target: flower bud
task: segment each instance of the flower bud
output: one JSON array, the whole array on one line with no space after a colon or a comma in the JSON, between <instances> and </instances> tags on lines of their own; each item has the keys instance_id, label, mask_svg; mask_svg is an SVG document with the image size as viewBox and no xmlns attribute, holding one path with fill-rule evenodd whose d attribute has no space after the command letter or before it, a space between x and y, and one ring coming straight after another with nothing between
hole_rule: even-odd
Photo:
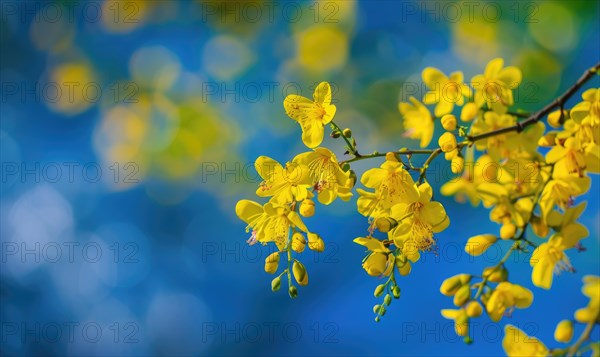
<instances>
[{"instance_id":1,"label":"flower bud","mask_svg":"<svg viewBox=\"0 0 600 357\"><path fill-rule=\"evenodd\" d=\"M380 297L383 293L385 290L386 286L385 284L381 284L377 286L374 292L374 296L376 297Z\"/></svg>"},{"instance_id":2,"label":"flower bud","mask_svg":"<svg viewBox=\"0 0 600 357\"><path fill-rule=\"evenodd\" d=\"M457 121L455 116L451 114L446 114L441 118L441 122L444 129L448 131L452 131L456 129L457 125Z\"/></svg>"},{"instance_id":3,"label":"flower bud","mask_svg":"<svg viewBox=\"0 0 600 357\"><path fill-rule=\"evenodd\" d=\"M462 172L464 168L465 160L460 156L455 156L452 160L451 165L451 169L454 174L457 174L462 173Z\"/></svg>"},{"instance_id":4,"label":"flower bud","mask_svg":"<svg viewBox=\"0 0 600 357\"><path fill-rule=\"evenodd\" d=\"M454 298L453 302L455 305L460 307L470 300L471 294L471 288L469 284L464 284L459 288L454 296Z\"/></svg>"},{"instance_id":5,"label":"flower bud","mask_svg":"<svg viewBox=\"0 0 600 357\"><path fill-rule=\"evenodd\" d=\"M299 208L299 213L303 216L308 218L313 216L315 212L315 204L312 200L308 199L304 199L306 200L303 200Z\"/></svg>"},{"instance_id":6,"label":"flower bud","mask_svg":"<svg viewBox=\"0 0 600 357\"><path fill-rule=\"evenodd\" d=\"M303 264L295 260L292 267L292 271L295 279L298 283L299 285L304 286L308 284L308 275L305 268Z\"/></svg>"},{"instance_id":7,"label":"flower bud","mask_svg":"<svg viewBox=\"0 0 600 357\"><path fill-rule=\"evenodd\" d=\"M384 304L389 306L391 304L392 300L392 298L390 294L386 294L386 296L384 298Z\"/></svg>"},{"instance_id":8,"label":"flower bud","mask_svg":"<svg viewBox=\"0 0 600 357\"><path fill-rule=\"evenodd\" d=\"M471 275L467 274L459 274L446 279L442 284L440 288L440 292L444 295L449 296L453 296L458 290L461 286L468 283L471 279Z\"/></svg>"},{"instance_id":9,"label":"flower bud","mask_svg":"<svg viewBox=\"0 0 600 357\"><path fill-rule=\"evenodd\" d=\"M444 132L446 133L442 134L438 140L438 143L440 147L443 152L448 152L452 151L457 148L457 143L455 135L449 132Z\"/></svg>"},{"instance_id":10,"label":"flower bud","mask_svg":"<svg viewBox=\"0 0 600 357\"><path fill-rule=\"evenodd\" d=\"M562 110L562 122L561 119L561 112L560 110L556 110L549 114L548 115L547 121L550 126L554 128L558 128L561 127L565 119L567 119L569 114L567 110Z\"/></svg>"},{"instance_id":11,"label":"flower bud","mask_svg":"<svg viewBox=\"0 0 600 357\"><path fill-rule=\"evenodd\" d=\"M477 115L479 109L477 105L472 102L470 102L465 104L461 112L461 117L460 115L461 120L467 122L473 120Z\"/></svg>"},{"instance_id":12,"label":"flower bud","mask_svg":"<svg viewBox=\"0 0 600 357\"><path fill-rule=\"evenodd\" d=\"M400 297L401 293L401 289L397 285L393 287L392 292L393 295L395 299L401 298Z\"/></svg>"},{"instance_id":13,"label":"flower bud","mask_svg":"<svg viewBox=\"0 0 600 357\"><path fill-rule=\"evenodd\" d=\"M313 250L317 252L323 252L325 249L325 244L321 237L317 234L313 233L308 233L308 243L309 249Z\"/></svg>"},{"instance_id":14,"label":"flower bud","mask_svg":"<svg viewBox=\"0 0 600 357\"><path fill-rule=\"evenodd\" d=\"M505 240L506 240L510 239L514 237L516 232L516 226L512 223L505 223L507 224L503 224L500 230L500 237Z\"/></svg>"},{"instance_id":15,"label":"flower bud","mask_svg":"<svg viewBox=\"0 0 600 357\"><path fill-rule=\"evenodd\" d=\"M281 285L281 278L279 277L277 277L272 280L271 285L272 291L275 292L279 290Z\"/></svg>"},{"instance_id":16,"label":"flower bud","mask_svg":"<svg viewBox=\"0 0 600 357\"><path fill-rule=\"evenodd\" d=\"M293 285L292 284L289 288L288 293L291 298L296 298L298 296L298 292L296 287Z\"/></svg>"},{"instance_id":17,"label":"flower bud","mask_svg":"<svg viewBox=\"0 0 600 357\"><path fill-rule=\"evenodd\" d=\"M292 239L292 250L293 250L298 253L302 253L304 250L306 245L306 241L304 237L301 233L297 232L293 234Z\"/></svg>"},{"instance_id":18,"label":"flower bud","mask_svg":"<svg viewBox=\"0 0 600 357\"><path fill-rule=\"evenodd\" d=\"M535 215L533 215L531 219L531 225L532 229L536 235L542 238L546 237L549 233L549 228L547 224L539 217Z\"/></svg>"},{"instance_id":19,"label":"flower bud","mask_svg":"<svg viewBox=\"0 0 600 357\"><path fill-rule=\"evenodd\" d=\"M363 269L371 276L378 276L382 275L386 272L387 268L388 260L387 256L382 253L376 252L369 255L369 256L362 265Z\"/></svg>"},{"instance_id":20,"label":"flower bud","mask_svg":"<svg viewBox=\"0 0 600 357\"><path fill-rule=\"evenodd\" d=\"M508 272L503 265L497 268L493 267L488 267L483 270L483 272L482 276L486 279L491 282L497 283L505 281L507 281L508 277Z\"/></svg>"},{"instance_id":21,"label":"flower bud","mask_svg":"<svg viewBox=\"0 0 600 357\"><path fill-rule=\"evenodd\" d=\"M377 304L373 306L373 313L378 314L381 307L381 305L379 304Z\"/></svg>"},{"instance_id":22,"label":"flower bud","mask_svg":"<svg viewBox=\"0 0 600 357\"><path fill-rule=\"evenodd\" d=\"M573 322L569 320L561 320L557 325L555 330L554 335L555 340L559 342L566 343L570 342L573 337L574 331L573 326Z\"/></svg>"},{"instance_id":23,"label":"flower bud","mask_svg":"<svg viewBox=\"0 0 600 357\"><path fill-rule=\"evenodd\" d=\"M445 153L444 152L444 157L446 161L450 161L455 158L458 154L458 150L456 149L449 152Z\"/></svg>"},{"instance_id":24,"label":"flower bud","mask_svg":"<svg viewBox=\"0 0 600 357\"><path fill-rule=\"evenodd\" d=\"M489 234L485 234L483 235L479 235L469 238L465 246L465 251L469 254L473 256L479 256L484 252L493 244L497 241L497 237L493 235Z\"/></svg>"},{"instance_id":25,"label":"flower bud","mask_svg":"<svg viewBox=\"0 0 600 357\"><path fill-rule=\"evenodd\" d=\"M399 162L397 154L393 152L387 152L385 156L386 157L386 161Z\"/></svg>"},{"instance_id":26,"label":"flower bud","mask_svg":"<svg viewBox=\"0 0 600 357\"><path fill-rule=\"evenodd\" d=\"M339 138L341 135L341 133L337 130L335 130L331 132L330 137L334 138L335 139Z\"/></svg>"},{"instance_id":27,"label":"flower bud","mask_svg":"<svg viewBox=\"0 0 600 357\"><path fill-rule=\"evenodd\" d=\"M345 128L343 131L343 135L347 138L350 138L352 136L352 132L349 128Z\"/></svg>"},{"instance_id":28,"label":"flower bud","mask_svg":"<svg viewBox=\"0 0 600 357\"><path fill-rule=\"evenodd\" d=\"M271 254L265 259L265 264L264 268L266 272L270 274L274 274L277 271L280 258L279 253L280 252L275 252Z\"/></svg>"},{"instance_id":29,"label":"flower bud","mask_svg":"<svg viewBox=\"0 0 600 357\"><path fill-rule=\"evenodd\" d=\"M556 133L548 133L540 138L538 141L538 146L544 147L548 147L555 146L556 144Z\"/></svg>"},{"instance_id":30,"label":"flower bud","mask_svg":"<svg viewBox=\"0 0 600 357\"><path fill-rule=\"evenodd\" d=\"M390 217L379 217L375 220L375 224L378 230L383 233L386 233L390 231L398 225L397 221Z\"/></svg>"},{"instance_id":31,"label":"flower bud","mask_svg":"<svg viewBox=\"0 0 600 357\"><path fill-rule=\"evenodd\" d=\"M482 315L483 309L480 303L476 301L470 301L467 305L465 309L467 316L472 317L478 317Z\"/></svg>"},{"instance_id":32,"label":"flower bud","mask_svg":"<svg viewBox=\"0 0 600 357\"><path fill-rule=\"evenodd\" d=\"M469 319L467 315L464 311L464 310L456 317L455 322L455 331L458 336L467 336L469 327L468 322L469 324Z\"/></svg>"}]
</instances>

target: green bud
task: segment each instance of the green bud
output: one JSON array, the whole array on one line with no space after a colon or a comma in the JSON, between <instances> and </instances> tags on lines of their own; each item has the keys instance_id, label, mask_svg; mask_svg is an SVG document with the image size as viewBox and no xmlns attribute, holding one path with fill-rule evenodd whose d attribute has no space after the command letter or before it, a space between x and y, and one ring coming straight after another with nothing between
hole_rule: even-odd
<instances>
[{"instance_id":1,"label":"green bud","mask_svg":"<svg viewBox=\"0 0 600 357\"><path fill-rule=\"evenodd\" d=\"M347 138L348 138L352 137L352 133L350 129L349 128L345 128L343 131L343 135Z\"/></svg>"},{"instance_id":2,"label":"green bud","mask_svg":"<svg viewBox=\"0 0 600 357\"><path fill-rule=\"evenodd\" d=\"M394 286L392 290L393 297L397 299L400 298L401 292L400 288L398 287L400 286Z\"/></svg>"},{"instance_id":3,"label":"green bud","mask_svg":"<svg viewBox=\"0 0 600 357\"><path fill-rule=\"evenodd\" d=\"M471 337L467 336L465 336L463 340L464 343L468 345L472 344L473 343L473 339Z\"/></svg>"},{"instance_id":4,"label":"green bud","mask_svg":"<svg viewBox=\"0 0 600 357\"><path fill-rule=\"evenodd\" d=\"M290 297L292 298L296 298L298 296L298 292L296 287L293 285L292 284L289 288L288 292Z\"/></svg>"},{"instance_id":5,"label":"green bud","mask_svg":"<svg viewBox=\"0 0 600 357\"><path fill-rule=\"evenodd\" d=\"M341 166L343 167L341 167L344 172L348 172L349 171L351 167L350 164L346 163L345 163Z\"/></svg>"},{"instance_id":6,"label":"green bud","mask_svg":"<svg viewBox=\"0 0 600 357\"><path fill-rule=\"evenodd\" d=\"M374 313L377 314L378 314L379 310L381 306L382 305L376 304L378 305L374 305L373 310Z\"/></svg>"},{"instance_id":7,"label":"green bud","mask_svg":"<svg viewBox=\"0 0 600 357\"><path fill-rule=\"evenodd\" d=\"M374 296L376 297L380 297L383 293L385 289L386 285L384 284L382 284L377 286L374 292Z\"/></svg>"},{"instance_id":8,"label":"green bud","mask_svg":"<svg viewBox=\"0 0 600 357\"><path fill-rule=\"evenodd\" d=\"M335 139L340 137L341 136L339 131L335 130L331 132L330 137L334 138Z\"/></svg>"},{"instance_id":9,"label":"green bud","mask_svg":"<svg viewBox=\"0 0 600 357\"><path fill-rule=\"evenodd\" d=\"M380 322L380 317L378 316L375 317L375 322Z\"/></svg>"},{"instance_id":10,"label":"green bud","mask_svg":"<svg viewBox=\"0 0 600 357\"><path fill-rule=\"evenodd\" d=\"M272 280L271 285L272 291L275 292L279 290L281 285L281 278L279 277L277 277Z\"/></svg>"},{"instance_id":11,"label":"green bud","mask_svg":"<svg viewBox=\"0 0 600 357\"><path fill-rule=\"evenodd\" d=\"M471 275L467 274L459 274L446 279L442 284L440 288L440 292L444 295L451 296L455 294L461 286L468 283L471 279Z\"/></svg>"},{"instance_id":12,"label":"green bud","mask_svg":"<svg viewBox=\"0 0 600 357\"><path fill-rule=\"evenodd\" d=\"M392 298L390 294L386 294L386 296L384 298L384 304L388 306L391 304L392 300Z\"/></svg>"}]
</instances>

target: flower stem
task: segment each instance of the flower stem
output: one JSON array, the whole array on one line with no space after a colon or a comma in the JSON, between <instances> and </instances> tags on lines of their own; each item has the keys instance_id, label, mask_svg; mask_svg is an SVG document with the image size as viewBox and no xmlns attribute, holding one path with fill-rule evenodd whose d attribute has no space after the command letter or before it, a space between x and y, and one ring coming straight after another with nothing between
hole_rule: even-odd
<instances>
[{"instance_id":1,"label":"flower stem","mask_svg":"<svg viewBox=\"0 0 600 357\"><path fill-rule=\"evenodd\" d=\"M578 351L582 344L589 339L592 331L596 322L593 321L587 324L585 329L578 339L572 346L567 349L567 356L574 356Z\"/></svg>"},{"instance_id":2,"label":"flower stem","mask_svg":"<svg viewBox=\"0 0 600 357\"><path fill-rule=\"evenodd\" d=\"M342 131L337 124L333 121L331 121L330 124L341 136L344 140L348 146L349 152L355 157L351 160L363 157L362 156L357 150L355 146L350 141L343 133ZM345 161L348 162L350 161Z\"/></svg>"}]
</instances>

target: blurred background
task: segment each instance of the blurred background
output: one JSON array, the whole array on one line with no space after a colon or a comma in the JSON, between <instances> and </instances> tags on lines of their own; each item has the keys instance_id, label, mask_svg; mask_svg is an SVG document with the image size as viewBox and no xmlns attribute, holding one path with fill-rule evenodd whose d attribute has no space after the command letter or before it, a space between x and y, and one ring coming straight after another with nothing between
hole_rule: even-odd
<instances>
[{"instance_id":1,"label":"blurred background","mask_svg":"<svg viewBox=\"0 0 600 357\"><path fill-rule=\"evenodd\" d=\"M494 325L484 316L470 326L475 344L466 346L438 311L452 307L451 299L438 294L442 279L459 272L478 272L497 261L503 252L494 249L474 260L462 250L467 238L481 232L497 233L498 226L488 221L488 212L438 195L454 224L438 236L438 253L425 254L410 276L400 279L402 294L378 325L373 320L373 289L380 281L365 274L360 264L365 252L351 240L366 233L366 220L355 211L355 202L317 207L317 215L305 223L324 237L327 247L323 254L302 253L311 281L293 302L284 291L272 294L263 261L273 248L246 245L245 225L234 214L236 200L253 198L258 179L252 163L261 154L284 162L303 150L299 127L284 114L282 102L287 94L311 95L318 81L331 82L339 126L353 128L361 153L417 146L419 142L404 138L397 102L421 95L420 72L431 65L447 72L462 69L467 81L498 55L523 70L524 82L515 97L520 108L535 110L556 97L600 58L599 2L591 1L420 2L416 1L313 1L273 2L251 1L1 1L1 202L1 355L93 356L202 355L500 355L504 323L511 323L553 346L554 325L588 302L580 292L582 276L599 273L599 186L594 176L586 212L580 220L590 229L585 253L568 252L577 273L557 276L550 292L531 287L528 255L516 255L508 261L512 281L533 289L535 303ZM434 186L437 191L448 168L440 160ZM342 144L327 137L324 143L343 158ZM358 174L378 161L356 165Z\"/></svg>"}]
</instances>

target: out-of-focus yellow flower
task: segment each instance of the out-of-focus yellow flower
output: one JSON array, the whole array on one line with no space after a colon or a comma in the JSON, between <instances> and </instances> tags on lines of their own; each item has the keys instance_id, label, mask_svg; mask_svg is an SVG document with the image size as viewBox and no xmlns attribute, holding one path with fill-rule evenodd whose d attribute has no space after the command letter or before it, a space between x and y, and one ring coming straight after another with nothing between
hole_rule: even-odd
<instances>
[{"instance_id":1,"label":"out-of-focus yellow flower","mask_svg":"<svg viewBox=\"0 0 600 357\"><path fill-rule=\"evenodd\" d=\"M582 289L582 293L586 296L590 298L588 306L577 310L574 315L575 319L579 322L584 323L591 323L598 320L600 312L600 277L591 275L588 275L583 278L584 285Z\"/></svg>"},{"instance_id":2,"label":"out-of-focus yellow flower","mask_svg":"<svg viewBox=\"0 0 600 357\"><path fill-rule=\"evenodd\" d=\"M554 337L557 342L567 343L570 342L573 337L574 331L573 326L573 322L569 320L561 320L557 325L554 333Z\"/></svg>"},{"instance_id":3,"label":"out-of-focus yellow flower","mask_svg":"<svg viewBox=\"0 0 600 357\"><path fill-rule=\"evenodd\" d=\"M475 103L480 107L486 102L489 108L498 113L505 113L507 107L513 105L514 102L512 90L516 88L521 82L522 78L521 70L514 66L504 67L504 60L501 58L497 58L490 61L487 65L483 74L477 75L472 78L472 84L475 89Z\"/></svg>"},{"instance_id":4,"label":"out-of-focus yellow flower","mask_svg":"<svg viewBox=\"0 0 600 357\"><path fill-rule=\"evenodd\" d=\"M483 309L481 305L478 301L473 301L469 302L465 308L466 312L469 317L478 317L482 315Z\"/></svg>"},{"instance_id":5,"label":"out-of-focus yellow flower","mask_svg":"<svg viewBox=\"0 0 600 357\"><path fill-rule=\"evenodd\" d=\"M530 337L521 330L514 326L509 324L505 325L505 335L502 342L503 348L506 354L510 357L534 356L545 357L551 353L544 344L536 338Z\"/></svg>"},{"instance_id":6,"label":"out-of-focus yellow flower","mask_svg":"<svg viewBox=\"0 0 600 357\"><path fill-rule=\"evenodd\" d=\"M465 104L461 112L460 119L463 121L468 122L474 120L477 115L479 111L479 107L473 102L470 102Z\"/></svg>"},{"instance_id":7,"label":"out-of-focus yellow flower","mask_svg":"<svg viewBox=\"0 0 600 357\"><path fill-rule=\"evenodd\" d=\"M433 193L431 186L427 183L423 183L418 187L419 197L416 202L408 203L401 202L392 207L390 216L398 222L398 226L390 233L395 245L401 249L408 259L414 262L418 260L420 255L419 251L427 251L436 243L432 234L440 232L447 228L449 224L449 219L443 206L440 202L431 201Z\"/></svg>"},{"instance_id":8,"label":"out-of-focus yellow flower","mask_svg":"<svg viewBox=\"0 0 600 357\"><path fill-rule=\"evenodd\" d=\"M411 103L405 102L399 103L399 110L403 118L403 124L405 131L403 136L420 140L420 147L424 147L428 146L432 139L434 131L434 119L426 106L421 103L415 98L411 96L409 99Z\"/></svg>"},{"instance_id":9,"label":"out-of-focus yellow flower","mask_svg":"<svg viewBox=\"0 0 600 357\"><path fill-rule=\"evenodd\" d=\"M309 193L308 188L310 187L309 172L308 168L304 165L287 163L285 169L275 160L265 156L260 156L255 162L255 168L263 180L259 185L256 194L260 197L264 197L275 196L277 200L283 203L290 203L294 201L301 201L309 197Z\"/></svg>"},{"instance_id":10,"label":"out-of-focus yellow flower","mask_svg":"<svg viewBox=\"0 0 600 357\"><path fill-rule=\"evenodd\" d=\"M498 160L502 158L508 158L515 147L518 139L518 135L514 133L507 133L498 135L475 142L475 147L479 150L487 150L488 153L493 159ZM483 118L478 119L472 126L472 134L476 135L502 129L516 124L516 118L511 115L505 114L499 114L490 111L484 113Z\"/></svg>"},{"instance_id":11,"label":"out-of-focus yellow flower","mask_svg":"<svg viewBox=\"0 0 600 357\"><path fill-rule=\"evenodd\" d=\"M479 256L484 252L492 245L497 241L497 237L493 235L489 234L485 234L483 235L479 235L469 238L465 246L465 251L469 254L475 256Z\"/></svg>"},{"instance_id":12,"label":"out-of-focus yellow flower","mask_svg":"<svg viewBox=\"0 0 600 357\"><path fill-rule=\"evenodd\" d=\"M311 183L314 189L317 193L319 202L326 205L330 204L338 197L347 202L352 196L351 190L348 186L349 176L349 172L344 172L341 168L334 153L327 148L317 147L312 152L308 152L297 155L293 160L293 162L307 167L309 171Z\"/></svg>"},{"instance_id":13,"label":"out-of-focus yellow flower","mask_svg":"<svg viewBox=\"0 0 600 357\"><path fill-rule=\"evenodd\" d=\"M427 85L430 90L424 95L423 102L427 105L437 104L435 108L434 113L438 118L445 114L452 112L454 105L462 106L464 103L464 97L471 97L471 89L463 83L464 79L463 73L459 71L451 73L449 77L436 68L428 67L423 70L422 75L423 82Z\"/></svg>"},{"instance_id":14,"label":"out-of-focus yellow flower","mask_svg":"<svg viewBox=\"0 0 600 357\"><path fill-rule=\"evenodd\" d=\"M446 196L455 196L456 200L464 203L467 199L474 207L482 200L477 189L482 183L491 182L497 177L495 172L499 166L493 161L490 156L483 154L475 162L466 160L465 167L462 175L443 184L439 191Z\"/></svg>"},{"instance_id":15,"label":"out-of-focus yellow flower","mask_svg":"<svg viewBox=\"0 0 600 357\"><path fill-rule=\"evenodd\" d=\"M501 282L496 287L486 304L486 310L491 320L498 322L504 315L506 311L515 307L518 308L526 308L530 306L533 301L533 295L531 291L519 285L506 282Z\"/></svg>"},{"instance_id":16,"label":"out-of-focus yellow flower","mask_svg":"<svg viewBox=\"0 0 600 357\"><path fill-rule=\"evenodd\" d=\"M361 178L361 183L368 188L375 189L374 193L369 192L359 189L357 190L360 195L357 204L359 213L365 216L376 217L388 212L390 208L399 203L409 203L416 202L419 198L419 192L414 183L413 179L400 162L390 157L378 168L373 168L366 171Z\"/></svg>"},{"instance_id":17,"label":"out-of-focus yellow flower","mask_svg":"<svg viewBox=\"0 0 600 357\"><path fill-rule=\"evenodd\" d=\"M301 66L313 72L320 73L342 68L347 62L349 48L348 41L349 43L348 35L342 30L336 26L326 25L314 25L303 31L297 34L297 38L298 61Z\"/></svg>"},{"instance_id":18,"label":"out-of-focus yellow flower","mask_svg":"<svg viewBox=\"0 0 600 357\"><path fill-rule=\"evenodd\" d=\"M467 336L469 327L469 317L464 309L442 309L441 312L442 316L448 319L454 320L455 324L455 331L458 336Z\"/></svg>"},{"instance_id":19,"label":"out-of-focus yellow flower","mask_svg":"<svg viewBox=\"0 0 600 357\"><path fill-rule=\"evenodd\" d=\"M457 143L455 135L449 132L444 132L446 133L442 134L438 140L438 143L442 151L446 153L454 151L457 147Z\"/></svg>"},{"instance_id":20,"label":"out-of-focus yellow flower","mask_svg":"<svg viewBox=\"0 0 600 357\"><path fill-rule=\"evenodd\" d=\"M252 228L252 235L246 242L252 245L258 242L265 244L271 242L275 242L280 251L285 248L290 228L293 226L304 232L309 232L297 213L290 210L289 205L282 205L275 202L271 201L262 206L254 201L246 200L240 200L236 205L236 215L241 219L248 224L246 231L249 232Z\"/></svg>"},{"instance_id":21,"label":"out-of-focus yellow flower","mask_svg":"<svg viewBox=\"0 0 600 357\"><path fill-rule=\"evenodd\" d=\"M469 283L472 277L470 274L460 274L453 276L444 280L440 287L440 292L444 295L448 296L452 296L463 286Z\"/></svg>"},{"instance_id":22,"label":"out-of-focus yellow flower","mask_svg":"<svg viewBox=\"0 0 600 357\"><path fill-rule=\"evenodd\" d=\"M288 95L284 101L284 107L288 116L299 123L302 129L302 141L307 147L312 148L319 146L323 140L324 134L324 126L331 122L336 112L336 106L331 103L332 96L330 84L326 82L321 82L315 89L313 96L313 100L299 95Z\"/></svg>"},{"instance_id":23,"label":"out-of-focus yellow flower","mask_svg":"<svg viewBox=\"0 0 600 357\"><path fill-rule=\"evenodd\" d=\"M84 112L97 102L102 94L100 86L96 81L94 72L90 65L85 63L67 63L58 66L52 70L49 78L51 83L54 83L57 88L55 94L48 94L53 91L48 90L44 97L49 108L60 113L68 115L75 115ZM49 85L48 88L53 88Z\"/></svg>"},{"instance_id":24,"label":"out-of-focus yellow flower","mask_svg":"<svg viewBox=\"0 0 600 357\"><path fill-rule=\"evenodd\" d=\"M590 186L590 178L586 176L587 177L555 177L547 183L541 195L539 203L543 219L547 219L548 216L553 209L555 205L564 210L573 205L573 197L580 195L588 191Z\"/></svg>"},{"instance_id":25,"label":"out-of-focus yellow flower","mask_svg":"<svg viewBox=\"0 0 600 357\"><path fill-rule=\"evenodd\" d=\"M441 122L444 129L448 131L453 131L455 130L457 125L457 121L455 116L451 114L446 114L441 118Z\"/></svg>"},{"instance_id":26,"label":"out-of-focus yellow flower","mask_svg":"<svg viewBox=\"0 0 600 357\"><path fill-rule=\"evenodd\" d=\"M574 121L579 124L589 119L589 123L592 127L596 127L600 126L600 88L593 88L585 91L582 95L584 101L579 103L571 109L570 114Z\"/></svg>"}]
</instances>

